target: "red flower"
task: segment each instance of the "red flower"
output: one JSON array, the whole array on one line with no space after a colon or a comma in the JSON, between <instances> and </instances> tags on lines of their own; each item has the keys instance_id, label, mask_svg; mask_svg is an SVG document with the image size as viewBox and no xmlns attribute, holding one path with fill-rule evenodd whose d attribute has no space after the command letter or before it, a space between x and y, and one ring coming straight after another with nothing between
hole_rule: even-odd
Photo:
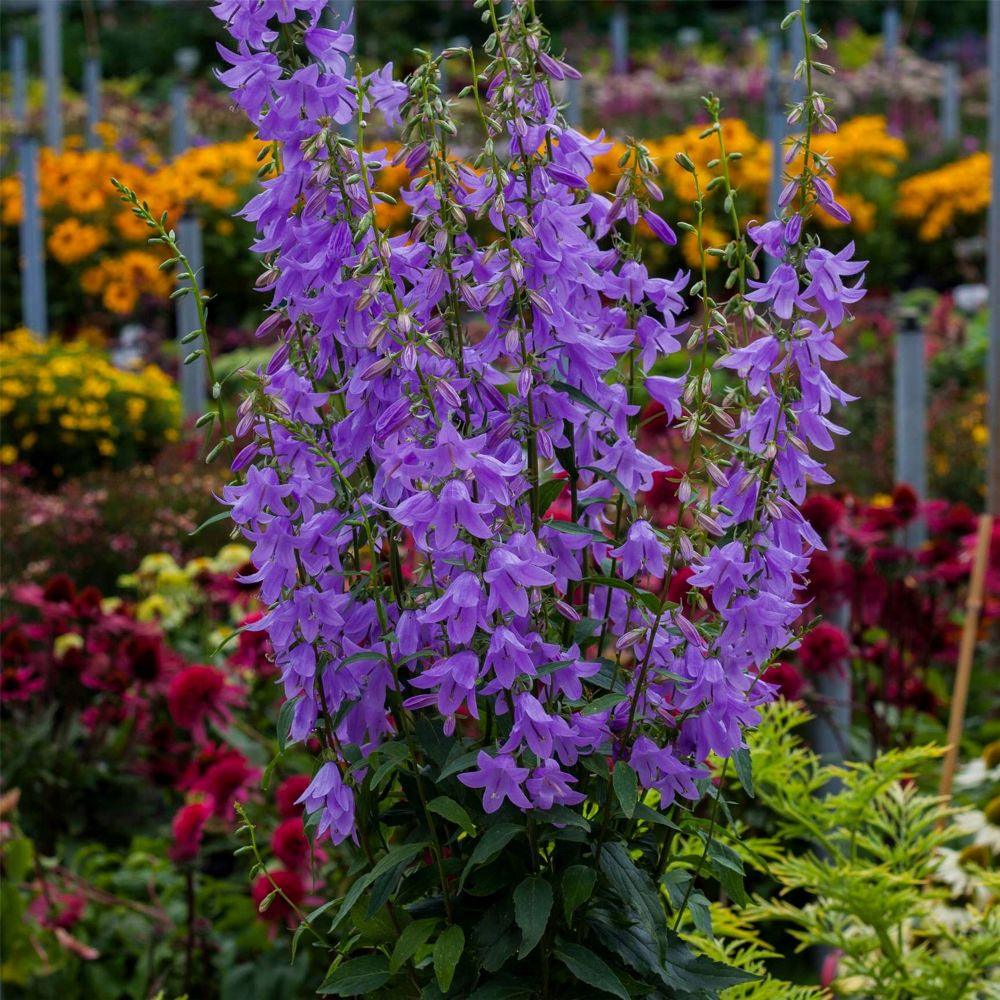
<instances>
[{"instance_id":1,"label":"red flower","mask_svg":"<svg viewBox=\"0 0 1000 1000\"><path fill-rule=\"evenodd\" d=\"M305 833L301 817L292 817L283 821L275 830L272 836L271 846L274 854L286 868L297 871L308 868L313 851ZM322 861L321 851L316 851L316 856Z\"/></svg>"},{"instance_id":2,"label":"red flower","mask_svg":"<svg viewBox=\"0 0 1000 1000\"><path fill-rule=\"evenodd\" d=\"M668 587L668 601L681 604L691 588L689 581L690 577L694 574L694 570L689 566L682 567L673 574Z\"/></svg>"},{"instance_id":3,"label":"red flower","mask_svg":"<svg viewBox=\"0 0 1000 1000\"><path fill-rule=\"evenodd\" d=\"M835 498L824 494L815 494L810 496L803 502L802 513L816 531L825 539L829 537L829 532L841 522L845 510L843 504Z\"/></svg>"},{"instance_id":4,"label":"red flower","mask_svg":"<svg viewBox=\"0 0 1000 1000\"><path fill-rule=\"evenodd\" d=\"M86 898L81 894L49 890L36 897L29 905L28 910L38 923L45 927L53 930L57 928L67 930L79 921L83 914L86 906Z\"/></svg>"},{"instance_id":5,"label":"red flower","mask_svg":"<svg viewBox=\"0 0 1000 1000\"><path fill-rule=\"evenodd\" d=\"M913 520L919 511L920 505L919 498L915 490L909 484L901 483L894 488L892 495L893 507L903 524Z\"/></svg>"},{"instance_id":6,"label":"red flower","mask_svg":"<svg viewBox=\"0 0 1000 1000\"><path fill-rule=\"evenodd\" d=\"M189 784L191 790L203 793L212 800L214 813L221 818L231 818L234 814L233 801L245 801L247 796L246 786L260 775L259 769L252 768L246 758L237 751L233 750L224 753L204 770L202 775Z\"/></svg>"},{"instance_id":7,"label":"red flower","mask_svg":"<svg viewBox=\"0 0 1000 1000\"><path fill-rule=\"evenodd\" d=\"M186 668L172 678L167 695L169 710L174 721L178 726L190 730L198 741L202 742L206 739L205 724L210 718L220 724L227 724L230 718L228 706L239 701L239 691L227 682L226 676L219 670L207 665L194 665Z\"/></svg>"},{"instance_id":8,"label":"red flower","mask_svg":"<svg viewBox=\"0 0 1000 1000\"><path fill-rule=\"evenodd\" d=\"M173 841L169 850L169 855L174 862L181 863L193 861L198 855L203 837L205 824L212 813L212 803L207 801L197 801L183 806L176 814L172 823L172 833Z\"/></svg>"},{"instance_id":9,"label":"red flower","mask_svg":"<svg viewBox=\"0 0 1000 1000\"><path fill-rule=\"evenodd\" d=\"M803 669L806 674L820 673L837 668L843 669L845 659L850 651L847 638L841 630L827 623L820 623L802 641L798 656Z\"/></svg>"},{"instance_id":10,"label":"red flower","mask_svg":"<svg viewBox=\"0 0 1000 1000\"><path fill-rule=\"evenodd\" d=\"M804 685L804 680L795 667L788 663L780 662L768 667L763 676L763 680L776 686L778 690L778 694L786 700L791 701L797 700L800 696Z\"/></svg>"},{"instance_id":11,"label":"red flower","mask_svg":"<svg viewBox=\"0 0 1000 1000\"><path fill-rule=\"evenodd\" d=\"M301 796L311 781L310 777L306 775L296 775L288 778L276 789L275 798L279 816L283 818L287 818L301 815L304 807L295 802Z\"/></svg>"},{"instance_id":12,"label":"red flower","mask_svg":"<svg viewBox=\"0 0 1000 1000\"><path fill-rule=\"evenodd\" d=\"M252 896L261 919L277 924L282 922L293 926L297 921L294 911L283 896L297 907L305 900L306 888L302 879L296 872L283 869L278 869L257 877L252 887ZM273 898L265 911L260 913L260 904L275 890L275 885L282 891Z\"/></svg>"}]
</instances>

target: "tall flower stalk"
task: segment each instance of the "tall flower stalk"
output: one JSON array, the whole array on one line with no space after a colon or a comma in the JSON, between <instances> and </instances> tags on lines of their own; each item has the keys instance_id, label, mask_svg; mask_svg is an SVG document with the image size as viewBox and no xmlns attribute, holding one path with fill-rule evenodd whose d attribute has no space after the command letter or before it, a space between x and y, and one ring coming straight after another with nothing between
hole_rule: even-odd
<instances>
[{"instance_id":1,"label":"tall flower stalk","mask_svg":"<svg viewBox=\"0 0 1000 1000\"><path fill-rule=\"evenodd\" d=\"M239 412L237 479L224 493L234 520L254 546L255 581L271 610L254 627L269 632L288 703L279 723L282 744L318 736L323 752L304 800L315 836L357 843L366 858L333 921L340 940L326 990L342 994L359 981L403 995L432 978L443 995L491 995L518 980L528 996L573 996L580 983L625 997L626 988L679 996L740 981L742 974L694 956L667 927L693 899L698 878L726 867L713 840L720 802L706 827L694 809L710 788L707 757L732 758L743 782L752 784L743 734L775 691L760 677L778 653L795 645L808 554L822 543L798 510L808 483L830 481L810 450L831 447L831 405L848 401L820 366L839 357L833 330L864 291L843 282L864 264L823 250L804 224L816 209L840 217L816 135L834 125L812 83L817 45L800 12L785 21L804 34L806 97L789 114L804 130L788 143L788 179L776 218L742 229L716 98L707 100L719 156L698 184L697 218L720 189L734 230L726 247L702 247L701 275L651 276L640 258L639 227L672 244L675 233L650 207L660 199L656 166L640 143L628 143L618 189L607 199L588 187L594 156L608 145L566 126L557 91L576 71L555 55L531 1L476 0L488 30L485 64L466 48L429 57L402 83L387 66L368 76L349 67L350 25L319 26L326 0L225 0L214 6L236 43L221 77L274 155L263 189L243 210L256 225L270 312L260 329L282 340ZM397 133L413 182L403 193L413 222L402 236L379 229L376 174L387 155L366 139L374 115ZM442 59L468 60L482 148L468 154L439 81ZM651 397L689 446L686 467L672 469L637 444L642 403ZM371 890L370 916L388 906L396 939L371 944L349 931L364 890ZM674 524L656 527L642 502L658 476L674 483L681 506ZM701 861L670 857L675 829L697 829L705 849ZM724 301L709 294L708 255L730 268ZM691 359L686 377L654 375L660 361L685 349ZM762 255L775 261L766 282L758 274ZM684 571L690 585L680 597L672 586Z\"/></svg>"}]
</instances>

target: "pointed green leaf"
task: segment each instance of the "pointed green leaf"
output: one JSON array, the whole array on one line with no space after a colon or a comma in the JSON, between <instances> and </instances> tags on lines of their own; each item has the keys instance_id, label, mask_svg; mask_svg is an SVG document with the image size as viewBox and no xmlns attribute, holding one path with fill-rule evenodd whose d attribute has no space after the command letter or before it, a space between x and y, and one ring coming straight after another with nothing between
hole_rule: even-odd
<instances>
[{"instance_id":1,"label":"pointed green leaf","mask_svg":"<svg viewBox=\"0 0 1000 1000\"><path fill-rule=\"evenodd\" d=\"M428 803L428 810L442 816L463 829L470 836L475 836L476 828L469 814L458 802L447 796L440 796Z\"/></svg>"},{"instance_id":2,"label":"pointed green leaf","mask_svg":"<svg viewBox=\"0 0 1000 1000\"><path fill-rule=\"evenodd\" d=\"M346 997L354 997L380 989L391 978L387 959L382 955L369 955L344 962L331 973L317 991L318 994Z\"/></svg>"},{"instance_id":3,"label":"pointed green leaf","mask_svg":"<svg viewBox=\"0 0 1000 1000\"><path fill-rule=\"evenodd\" d=\"M435 976L442 992L448 993L456 968L464 950L465 938L462 928L457 924L449 927L439 936L434 946L433 957Z\"/></svg>"},{"instance_id":4,"label":"pointed green leaf","mask_svg":"<svg viewBox=\"0 0 1000 1000\"><path fill-rule=\"evenodd\" d=\"M555 955L575 977L589 988L596 989L624 1000L630 1000L628 993L618 977L603 960L581 945L569 942L561 942L554 951Z\"/></svg>"},{"instance_id":5,"label":"pointed green leaf","mask_svg":"<svg viewBox=\"0 0 1000 1000\"><path fill-rule=\"evenodd\" d=\"M521 943L517 958L522 959L533 950L543 935L551 911L553 899L552 889L546 880L539 876L529 876L519 884L514 893L515 920L522 933Z\"/></svg>"},{"instance_id":6,"label":"pointed green leaf","mask_svg":"<svg viewBox=\"0 0 1000 1000\"><path fill-rule=\"evenodd\" d=\"M566 869L562 881L562 888L563 906L567 924L571 924L573 914L578 907L590 899L596 880L596 872L592 867L581 865L573 865Z\"/></svg>"},{"instance_id":7,"label":"pointed green leaf","mask_svg":"<svg viewBox=\"0 0 1000 1000\"><path fill-rule=\"evenodd\" d=\"M439 922L438 918L426 918L419 920L415 920L404 928L397 941L389 965L390 971L394 973L400 969L428 940Z\"/></svg>"},{"instance_id":8,"label":"pointed green leaf","mask_svg":"<svg viewBox=\"0 0 1000 1000\"><path fill-rule=\"evenodd\" d=\"M633 817L638 800L638 783L636 773L625 761L618 761L613 772L613 785L616 796L624 814L630 819Z\"/></svg>"}]
</instances>

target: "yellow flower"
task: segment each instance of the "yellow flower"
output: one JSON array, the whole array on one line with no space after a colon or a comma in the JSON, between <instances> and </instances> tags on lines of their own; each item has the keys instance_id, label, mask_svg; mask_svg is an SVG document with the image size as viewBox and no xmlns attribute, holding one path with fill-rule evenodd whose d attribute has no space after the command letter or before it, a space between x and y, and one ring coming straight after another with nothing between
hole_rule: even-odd
<instances>
[{"instance_id":1,"label":"yellow flower","mask_svg":"<svg viewBox=\"0 0 1000 1000\"><path fill-rule=\"evenodd\" d=\"M53 644L53 648L56 658L61 659L69 650L83 648L84 644L83 637L76 633L71 632L64 633L56 637Z\"/></svg>"},{"instance_id":2,"label":"yellow flower","mask_svg":"<svg viewBox=\"0 0 1000 1000\"><path fill-rule=\"evenodd\" d=\"M941 238L960 221L982 215L990 205L990 176L991 166L989 153L980 152L948 164L938 169L915 175L900 185L896 209L902 219L917 224L917 234L922 242L932 242Z\"/></svg>"},{"instance_id":3,"label":"yellow flower","mask_svg":"<svg viewBox=\"0 0 1000 1000\"><path fill-rule=\"evenodd\" d=\"M107 233L96 226L81 223L75 218L69 218L57 224L48 239L47 244L50 253L59 263L70 265L91 256L107 241Z\"/></svg>"},{"instance_id":4,"label":"yellow flower","mask_svg":"<svg viewBox=\"0 0 1000 1000\"><path fill-rule=\"evenodd\" d=\"M18 457L18 452L16 448L9 444L5 444L0 447L0 464L5 465L10 465L16 462Z\"/></svg>"}]
</instances>

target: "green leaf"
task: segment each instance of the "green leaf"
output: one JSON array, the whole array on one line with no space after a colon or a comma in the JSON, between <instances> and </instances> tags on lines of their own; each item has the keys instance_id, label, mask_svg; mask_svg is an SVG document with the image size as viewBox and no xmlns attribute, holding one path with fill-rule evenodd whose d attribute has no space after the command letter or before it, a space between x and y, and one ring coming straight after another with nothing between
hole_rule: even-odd
<instances>
[{"instance_id":1,"label":"green leaf","mask_svg":"<svg viewBox=\"0 0 1000 1000\"><path fill-rule=\"evenodd\" d=\"M403 929L396 943L389 964L390 971L396 973L419 949L425 945L439 922L438 918L433 917L413 921Z\"/></svg>"},{"instance_id":2,"label":"green leaf","mask_svg":"<svg viewBox=\"0 0 1000 1000\"><path fill-rule=\"evenodd\" d=\"M231 512L227 509L211 516L206 519L187 535L192 537L200 533L203 529L221 521L231 518Z\"/></svg>"},{"instance_id":3,"label":"green leaf","mask_svg":"<svg viewBox=\"0 0 1000 1000\"><path fill-rule=\"evenodd\" d=\"M638 784L637 777L633 769L624 761L618 761L615 766L613 774L613 785L616 796L624 814L629 820L633 817L638 800Z\"/></svg>"},{"instance_id":4,"label":"green leaf","mask_svg":"<svg viewBox=\"0 0 1000 1000\"><path fill-rule=\"evenodd\" d=\"M555 501L568 486L568 480L564 479L551 479L544 482L539 485L539 510L541 515L544 515Z\"/></svg>"},{"instance_id":5,"label":"green leaf","mask_svg":"<svg viewBox=\"0 0 1000 1000\"><path fill-rule=\"evenodd\" d=\"M296 698L285 701L280 708L277 723L277 740L280 751L284 751L288 744L290 730L294 715L299 699L297 696Z\"/></svg>"},{"instance_id":6,"label":"green leaf","mask_svg":"<svg viewBox=\"0 0 1000 1000\"><path fill-rule=\"evenodd\" d=\"M754 798L755 794L752 774L750 753L748 749L744 747L740 747L735 750L732 757L738 779L749 797Z\"/></svg>"},{"instance_id":7,"label":"green leaf","mask_svg":"<svg viewBox=\"0 0 1000 1000\"><path fill-rule=\"evenodd\" d=\"M742 861L736 853L730 848L716 839L712 839L708 844L707 854L710 870L737 906L745 906L749 901L744 885L744 870Z\"/></svg>"},{"instance_id":8,"label":"green leaf","mask_svg":"<svg viewBox=\"0 0 1000 1000\"><path fill-rule=\"evenodd\" d=\"M427 806L428 810L442 816L463 829L470 836L475 836L476 828L469 814L458 802L447 796L440 796L429 802Z\"/></svg>"},{"instance_id":9,"label":"green leaf","mask_svg":"<svg viewBox=\"0 0 1000 1000\"><path fill-rule=\"evenodd\" d=\"M670 930L665 959L666 981L672 985L700 996L708 995L715 996L720 991L739 984L760 980L759 976L694 953L689 944Z\"/></svg>"},{"instance_id":10,"label":"green leaf","mask_svg":"<svg viewBox=\"0 0 1000 1000\"><path fill-rule=\"evenodd\" d=\"M616 693L610 693L601 696L586 704L581 710L581 715L588 716L613 708L627 699L626 694Z\"/></svg>"},{"instance_id":11,"label":"green leaf","mask_svg":"<svg viewBox=\"0 0 1000 1000\"><path fill-rule=\"evenodd\" d=\"M529 876L518 885L514 892L514 904L515 920L522 933L521 943L518 954L519 959L525 958L539 942L545 930L552 907L553 895L551 887L545 879L539 876Z\"/></svg>"},{"instance_id":12,"label":"green leaf","mask_svg":"<svg viewBox=\"0 0 1000 1000\"><path fill-rule=\"evenodd\" d=\"M380 989L391 978L387 959L382 955L370 955L346 961L334 970L317 990L317 994L347 997L353 997Z\"/></svg>"},{"instance_id":13,"label":"green leaf","mask_svg":"<svg viewBox=\"0 0 1000 1000\"><path fill-rule=\"evenodd\" d=\"M370 872L357 878L346 894L340 908L331 925L332 933L353 908L362 894L379 878L399 865L411 860L429 846L429 841L398 845L392 848L376 865Z\"/></svg>"},{"instance_id":14,"label":"green leaf","mask_svg":"<svg viewBox=\"0 0 1000 1000\"><path fill-rule=\"evenodd\" d=\"M615 474L607 470L594 466L584 466L582 471L589 471L611 483L618 491L632 512L634 517L637 513L637 506L634 497Z\"/></svg>"},{"instance_id":15,"label":"green leaf","mask_svg":"<svg viewBox=\"0 0 1000 1000\"><path fill-rule=\"evenodd\" d=\"M465 936L461 926L456 924L449 927L441 934L435 943L433 953L433 959L435 975L442 992L448 993L456 968L464 950L465 942Z\"/></svg>"},{"instance_id":16,"label":"green leaf","mask_svg":"<svg viewBox=\"0 0 1000 1000\"><path fill-rule=\"evenodd\" d=\"M385 660L385 654L375 651L362 651L351 655L345 658L340 664L341 669L357 662L380 662Z\"/></svg>"},{"instance_id":17,"label":"green leaf","mask_svg":"<svg viewBox=\"0 0 1000 1000\"><path fill-rule=\"evenodd\" d=\"M439 774L437 779L439 782L471 767L476 764L479 750L473 750L468 752L460 754L452 760L449 761Z\"/></svg>"},{"instance_id":18,"label":"green leaf","mask_svg":"<svg viewBox=\"0 0 1000 1000\"><path fill-rule=\"evenodd\" d=\"M578 907L590 899L596 880L596 872L592 867L581 865L573 865L565 870L562 880L562 888L563 906L567 924L571 924L573 914Z\"/></svg>"},{"instance_id":19,"label":"green leaf","mask_svg":"<svg viewBox=\"0 0 1000 1000\"><path fill-rule=\"evenodd\" d=\"M630 582L616 577L604 576L585 577L581 583L607 587L623 590L627 592L654 614L660 612L661 606L667 608L678 607L673 602L662 602L658 596L644 589L637 587Z\"/></svg>"},{"instance_id":20,"label":"green leaf","mask_svg":"<svg viewBox=\"0 0 1000 1000\"><path fill-rule=\"evenodd\" d=\"M620 843L605 844L600 860L600 866L612 887L626 907L634 911L640 923L655 941L663 941L666 924L666 918L659 892L648 875L636 867L624 845Z\"/></svg>"},{"instance_id":21,"label":"green leaf","mask_svg":"<svg viewBox=\"0 0 1000 1000\"><path fill-rule=\"evenodd\" d=\"M604 542L612 541L606 535L599 531L573 521L553 520L543 521L544 525L561 533L579 535L583 535Z\"/></svg>"},{"instance_id":22,"label":"green leaf","mask_svg":"<svg viewBox=\"0 0 1000 1000\"><path fill-rule=\"evenodd\" d=\"M488 863L516 836L521 833L523 828L511 823L501 823L488 829L477 844L462 873L459 884L459 891L461 891L468 876L475 867Z\"/></svg>"},{"instance_id":23,"label":"green leaf","mask_svg":"<svg viewBox=\"0 0 1000 1000\"><path fill-rule=\"evenodd\" d=\"M562 942L554 949L554 954L576 978L589 987L617 997L621 1000L631 1000L620 980L603 960L581 945L569 942Z\"/></svg>"},{"instance_id":24,"label":"green leaf","mask_svg":"<svg viewBox=\"0 0 1000 1000\"><path fill-rule=\"evenodd\" d=\"M602 414L610 419L613 419L610 413L602 406L587 396L578 388L567 383L559 381L555 381L551 383L552 388L564 393L576 402L581 404L594 411Z\"/></svg>"}]
</instances>

